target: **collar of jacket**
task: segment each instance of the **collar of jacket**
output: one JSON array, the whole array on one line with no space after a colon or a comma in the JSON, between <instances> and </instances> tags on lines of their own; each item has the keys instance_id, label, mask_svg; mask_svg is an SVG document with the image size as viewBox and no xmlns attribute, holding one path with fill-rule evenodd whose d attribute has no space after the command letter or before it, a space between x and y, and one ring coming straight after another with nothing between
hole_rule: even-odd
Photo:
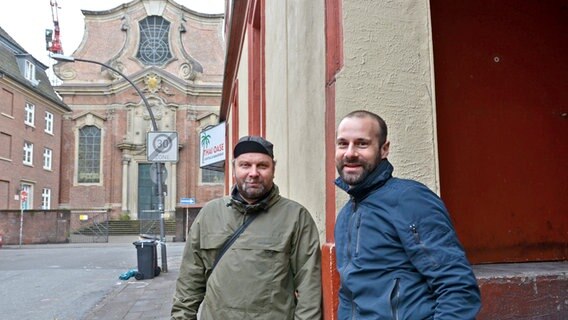
<instances>
[{"instance_id":1,"label":"collar of jacket","mask_svg":"<svg viewBox=\"0 0 568 320\"><path fill-rule=\"evenodd\" d=\"M354 200L359 201L363 199L367 196L373 191L379 188L387 182L392 176L394 168L387 159L382 159L379 164L362 182L358 184L351 188L340 176L335 180L335 184L340 188L349 194Z\"/></svg>"},{"instance_id":2,"label":"collar of jacket","mask_svg":"<svg viewBox=\"0 0 568 320\"><path fill-rule=\"evenodd\" d=\"M274 184L272 189L268 192L266 196L258 202L251 204L247 203L240 195L236 186L237 185L233 186L230 199L227 205L232 207L238 211L242 213L255 213L259 212L266 211L280 199L279 191L278 187Z\"/></svg>"}]
</instances>

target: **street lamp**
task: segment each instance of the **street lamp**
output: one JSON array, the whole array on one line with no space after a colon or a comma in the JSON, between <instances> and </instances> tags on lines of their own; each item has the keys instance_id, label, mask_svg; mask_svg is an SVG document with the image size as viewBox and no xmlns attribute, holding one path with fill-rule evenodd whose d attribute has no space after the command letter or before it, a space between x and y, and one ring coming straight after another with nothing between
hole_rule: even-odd
<instances>
[{"instance_id":1,"label":"street lamp","mask_svg":"<svg viewBox=\"0 0 568 320\"><path fill-rule=\"evenodd\" d=\"M136 91L140 97L141 97L150 116L152 124L152 131L158 131L157 124L152 110L148 101L145 96L137 86L125 75L120 71L106 64L97 61L67 56L60 54L50 54L50 57L55 60L61 62L70 62L74 63L76 61L97 64L113 71L117 73L125 79ZM162 268L162 272L168 272L167 263L167 258L165 240L164 211L164 202L162 174L162 162L156 162L157 167L158 201L158 211L160 215L160 237Z\"/></svg>"}]
</instances>

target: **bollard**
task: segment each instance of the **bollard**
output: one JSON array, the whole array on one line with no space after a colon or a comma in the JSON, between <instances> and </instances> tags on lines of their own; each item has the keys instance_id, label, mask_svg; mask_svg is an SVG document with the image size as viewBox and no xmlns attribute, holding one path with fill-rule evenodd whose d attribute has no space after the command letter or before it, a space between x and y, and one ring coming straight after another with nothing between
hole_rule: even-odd
<instances>
[{"instance_id":1,"label":"bollard","mask_svg":"<svg viewBox=\"0 0 568 320\"><path fill-rule=\"evenodd\" d=\"M1 233L0 235L0 248L2 248L3 242L3 237Z\"/></svg>"}]
</instances>

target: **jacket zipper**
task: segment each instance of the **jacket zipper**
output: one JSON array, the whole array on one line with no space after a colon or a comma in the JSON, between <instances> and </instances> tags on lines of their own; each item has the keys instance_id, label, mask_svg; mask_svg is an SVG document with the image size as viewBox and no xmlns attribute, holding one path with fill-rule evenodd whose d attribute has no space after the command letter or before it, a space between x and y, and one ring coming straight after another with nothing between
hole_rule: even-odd
<instances>
[{"instance_id":1,"label":"jacket zipper","mask_svg":"<svg viewBox=\"0 0 568 320\"><path fill-rule=\"evenodd\" d=\"M353 293L351 293L351 319L356 320L356 315L355 310L356 310L354 301L353 297Z\"/></svg>"},{"instance_id":2,"label":"jacket zipper","mask_svg":"<svg viewBox=\"0 0 568 320\"><path fill-rule=\"evenodd\" d=\"M400 280L399 278L395 278L395 283L392 291L391 292L390 303L391 301L391 310L393 317L394 320L398 320L399 318L398 313L399 295L400 297L399 290L399 284Z\"/></svg>"},{"instance_id":3,"label":"jacket zipper","mask_svg":"<svg viewBox=\"0 0 568 320\"><path fill-rule=\"evenodd\" d=\"M346 263L345 268L347 268L350 263L352 258L351 253L351 242L352 234L351 230L353 225L354 215L357 210L357 204L353 198L352 196L351 198L352 203L351 206L352 211L349 220L348 232L347 247L347 251L348 263ZM351 319L356 319L356 309L354 300L353 295L353 293L351 293L350 301L351 303Z\"/></svg>"},{"instance_id":4,"label":"jacket zipper","mask_svg":"<svg viewBox=\"0 0 568 320\"><path fill-rule=\"evenodd\" d=\"M356 246L355 251L357 257L359 255L360 237L360 233L361 227L360 229L361 224L362 216L361 218L361 213L359 213L356 218L357 219L356 230L357 228L356 239Z\"/></svg>"},{"instance_id":5,"label":"jacket zipper","mask_svg":"<svg viewBox=\"0 0 568 320\"><path fill-rule=\"evenodd\" d=\"M419 235L415 224L411 224L410 227L412 233L416 244L420 244L420 237Z\"/></svg>"}]
</instances>

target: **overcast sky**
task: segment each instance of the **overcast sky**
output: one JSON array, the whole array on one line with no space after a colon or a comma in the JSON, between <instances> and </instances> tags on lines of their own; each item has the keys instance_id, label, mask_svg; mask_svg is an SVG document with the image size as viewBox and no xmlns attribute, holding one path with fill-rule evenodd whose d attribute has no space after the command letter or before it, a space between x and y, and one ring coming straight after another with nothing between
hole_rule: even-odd
<instances>
[{"instance_id":1,"label":"overcast sky","mask_svg":"<svg viewBox=\"0 0 568 320\"><path fill-rule=\"evenodd\" d=\"M51 66L45 42L45 29L54 29L50 0L15 0L8 2L3 0L0 12L0 26L26 50L36 58L48 66ZM63 48L64 55L72 55L82 40L84 28L84 17L80 10L90 10L94 11L112 9L124 3L131 2L128 0L57 0L60 31L60 36ZM173 0L178 3L196 11L208 13L222 13L224 9L224 0Z\"/></svg>"}]
</instances>

